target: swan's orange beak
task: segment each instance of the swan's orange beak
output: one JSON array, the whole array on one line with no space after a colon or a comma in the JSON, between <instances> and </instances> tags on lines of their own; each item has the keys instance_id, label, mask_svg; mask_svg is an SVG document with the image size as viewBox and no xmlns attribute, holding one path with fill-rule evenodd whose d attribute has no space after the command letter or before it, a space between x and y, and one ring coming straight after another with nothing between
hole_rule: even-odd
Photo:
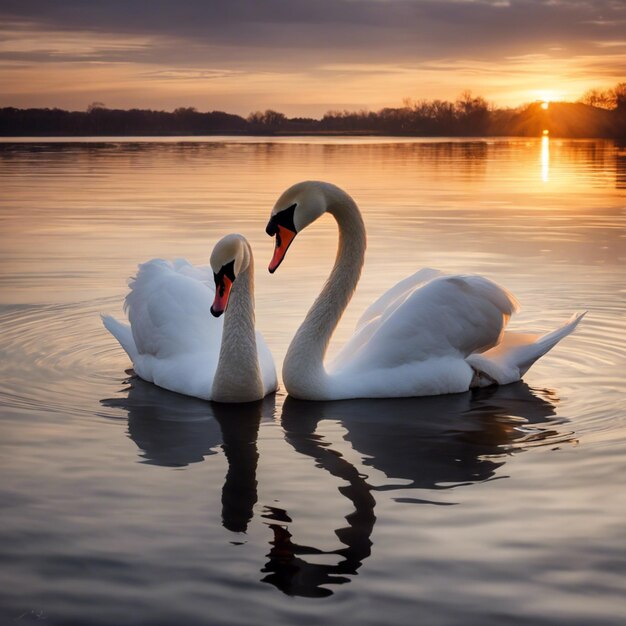
<instances>
[{"instance_id":1,"label":"swan's orange beak","mask_svg":"<svg viewBox=\"0 0 626 626\"><path fill-rule=\"evenodd\" d=\"M274 273L283 260L286 253L297 233L281 225L277 225L275 235L275 248L273 256L268 268L270 273Z\"/></svg>"},{"instance_id":2,"label":"swan's orange beak","mask_svg":"<svg viewBox=\"0 0 626 626\"><path fill-rule=\"evenodd\" d=\"M230 294L233 283L228 276L220 275L222 276L216 276L216 283L215 298L210 310L214 317L219 317L223 314L227 307Z\"/></svg>"}]
</instances>

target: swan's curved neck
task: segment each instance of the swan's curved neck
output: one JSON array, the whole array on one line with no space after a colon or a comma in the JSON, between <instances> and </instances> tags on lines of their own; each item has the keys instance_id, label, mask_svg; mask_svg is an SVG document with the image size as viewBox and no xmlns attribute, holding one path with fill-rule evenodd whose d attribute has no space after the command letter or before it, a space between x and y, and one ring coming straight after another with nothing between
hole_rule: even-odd
<instances>
[{"instance_id":1,"label":"swan's curved neck","mask_svg":"<svg viewBox=\"0 0 626 626\"><path fill-rule=\"evenodd\" d=\"M365 228L360 211L353 199L338 188L331 187L325 190L327 202L327 212L334 216L338 224L339 232L339 243L335 263L330 275L288 348L283 367L283 378L287 391L293 396L303 399L322 399L329 383L328 376L324 368L324 359L330 339L340 320L356 288L364 261L366 242Z\"/></svg>"},{"instance_id":2,"label":"swan's curved neck","mask_svg":"<svg viewBox=\"0 0 626 626\"><path fill-rule=\"evenodd\" d=\"M254 275L251 251L249 268L239 274L233 284L225 317L219 358L212 389L212 400L219 402L247 402L257 400L263 397L263 387L257 352L254 304L254 289L253 285Z\"/></svg>"}]
</instances>

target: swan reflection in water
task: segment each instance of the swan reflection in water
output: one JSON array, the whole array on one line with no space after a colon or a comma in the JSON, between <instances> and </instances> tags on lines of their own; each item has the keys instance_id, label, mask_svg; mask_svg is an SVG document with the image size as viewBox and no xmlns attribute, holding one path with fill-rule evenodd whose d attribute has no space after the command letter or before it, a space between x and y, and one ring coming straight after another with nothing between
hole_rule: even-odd
<instances>
[{"instance_id":1,"label":"swan reflection in water","mask_svg":"<svg viewBox=\"0 0 626 626\"><path fill-rule=\"evenodd\" d=\"M521 382L511 385L487 388L461 394L437 397L316 402L299 401L289 397L283 403L281 419L285 440L296 452L315 460L315 466L343 482L338 491L350 502L351 511L345 516L346 525L333 531L342 546L332 551L298 543L291 531L289 510L272 505L263 506L262 517L272 531L268 560L261 569L262 579L289 595L320 598L334 593L329 587L349 582L372 552L371 536L375 523L375 492L416 489L434 492L493 479L510 454L539 445L556 445L573 440L573 435L557 428L566 421L555 416L556 397L549 391L536 392ZM123 408L128 414L128 434L142 451L145 462L168 466L182 466L203 460L221 445L229 465L222 492L222 519L224 527L234 532L246 532L257 502L258 431L261 419L274 419L274 397L250 404L231 405L208 403L165 391L134 377L126 398L101 401L105 406ZM344 431L343 438L362 458L362 468L357 468L332 447L332 443L316 431L327 420L340 424ZM370 467L385 475L382 485L372 485L362 472ZM455 504L423 498L396 497L398 503Z\"/></svg>"},{"instance_id":2,"label":"swan reflection in water","mask_svg":"<svg viewBox=\"0 0 626 626\"><path fill-rule=\"evenodd\" d=\"M103 406L122 409L128 414L128 435L140 450L145 463L169 467L182 467L202 461L207 457L217 453L220 445L229 464L222 491L222 522L224 527L233 532L246 532L249 523L253 516L253 508L257 501L257 488L256 471L259 456L257 446L259 425L262 418L273 420L275 404L273 394L259 401L242 404L224 404L212 403L167 391L134 376L128 380L129 386L125 397L101 400Z\"/></svg>"},{"instance_id":3,"label":"swan reflection in water","mask_svg":"<svg viewBox=\"0 0 626 626\"><path fill-rule=\"evenodd\" d=\"M521 382L509 385L488 387L460 394L414 398L357 400L313 403L287 398L283 408L282 423L288 441L295 446L302 438L315 433L318 423L324 420L338 421L345 430L344 440L363 457L363 464L384 473L389 483L372 490L422 489L439 490L491 479L510 453L539 445L555 444L571 438L571 433L561 434L555 427L567 420L555 417L556 396L548 391L539 392ZM394 479L402 480L402 484L393 484Z\"/></svg>"}]
</instances>

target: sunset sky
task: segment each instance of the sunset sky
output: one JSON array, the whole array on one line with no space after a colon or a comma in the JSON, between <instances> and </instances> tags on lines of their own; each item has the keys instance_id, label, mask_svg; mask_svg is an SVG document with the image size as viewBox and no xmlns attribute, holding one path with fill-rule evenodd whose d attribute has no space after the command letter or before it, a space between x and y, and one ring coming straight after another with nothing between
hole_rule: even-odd
<instances>
[{"instance_id":1,"label":"sunset sky","mask_svg":"<svg viewBox=\"0 0 626 626\"><path fill-rule=\"evenodd\" d=\"M180 106L193 106L201 110L224 110L245 115L253 110L273 108L287 114L320 116L329 109L372 109L400 105L404 97L453 99L466 88L498 105L514 105L538 99L574 100L591 87L610 87L626 78L626 2L620 0L51 0L0 0L0 106L55 107L80 110L97 100L112 108L149 108L170 110Z\"/></svg>"}]
</instances>

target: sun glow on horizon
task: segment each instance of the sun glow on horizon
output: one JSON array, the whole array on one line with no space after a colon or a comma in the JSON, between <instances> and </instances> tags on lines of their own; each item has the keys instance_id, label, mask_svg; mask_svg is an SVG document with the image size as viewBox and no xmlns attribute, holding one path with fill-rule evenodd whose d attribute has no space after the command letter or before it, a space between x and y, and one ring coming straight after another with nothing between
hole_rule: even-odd
<instances>
[{"instance_id":1,"label":"sun glow on horizon","mask_svg":"<svg viewBox=\"0 0 626 626\"><path fill-rule=\"evenodd\" d=\"M113 109L147 109L172 111L181 107L194 107L201 111L217 110L247 116L251 111L271 109L288 115L321 118L328 110L377 110L397 107L405 100L442 100L455 102L466 89L495 107L515 108L532 104L547 110L552 102L574 101L591 89L609 89L622 79L626 45L617 35L583 45L573 39L571 55L565 45L539 50L530 31L526 44L524 30L513 24L511 33L520 38L519 54L509 54L506 42L488 43L481 53L471 42L458 48L455 18L449 23L451 49L444 30L433 35L433 49L426 54L393 35L393 28L381 29L381 50L377 52L369 46L372 25L355 24L348 45L340 21L323 18L311 21L304 13L298 23L304 42L293 31L285 41L276 46L276 33L283 30L283 22L260 13L250 22L235 19L226 30L208 20L215 42L203 30L198 40L198 16L192 11L180 21L154 17L158 25L129 24L116 3L100 3L111 21L94 29L99 11L86 9L71 19L51 2L50 13L58 13L54 21L8 18L0 26L0 107L85 109L96 100ZM408 26L402 2L384 2L386 12L397 6L395 27L402 33ZM467 12L477 11L476 21L488 34L490 26L480 16L489 3L467 2ZM328 37L328 46L319 47L320 36ZM257 22L265 26L257 32L249 26ZM598 27L590 26L589 39ZM551 17L555 8L545 9Z\"/></svg>"},{"instance_id":2,"label":"sun glow on horizon","mask_svg":"<svg viewBox=\"0 0 626 626\"><path fill-rule=\"evenodd\" d=\"M555 102L567 101L568 97L564 90L536 90L532 92L536 98L534 99L541 101L541 107L548 110L550 103Z\"/></svg>"}]
</instances>

